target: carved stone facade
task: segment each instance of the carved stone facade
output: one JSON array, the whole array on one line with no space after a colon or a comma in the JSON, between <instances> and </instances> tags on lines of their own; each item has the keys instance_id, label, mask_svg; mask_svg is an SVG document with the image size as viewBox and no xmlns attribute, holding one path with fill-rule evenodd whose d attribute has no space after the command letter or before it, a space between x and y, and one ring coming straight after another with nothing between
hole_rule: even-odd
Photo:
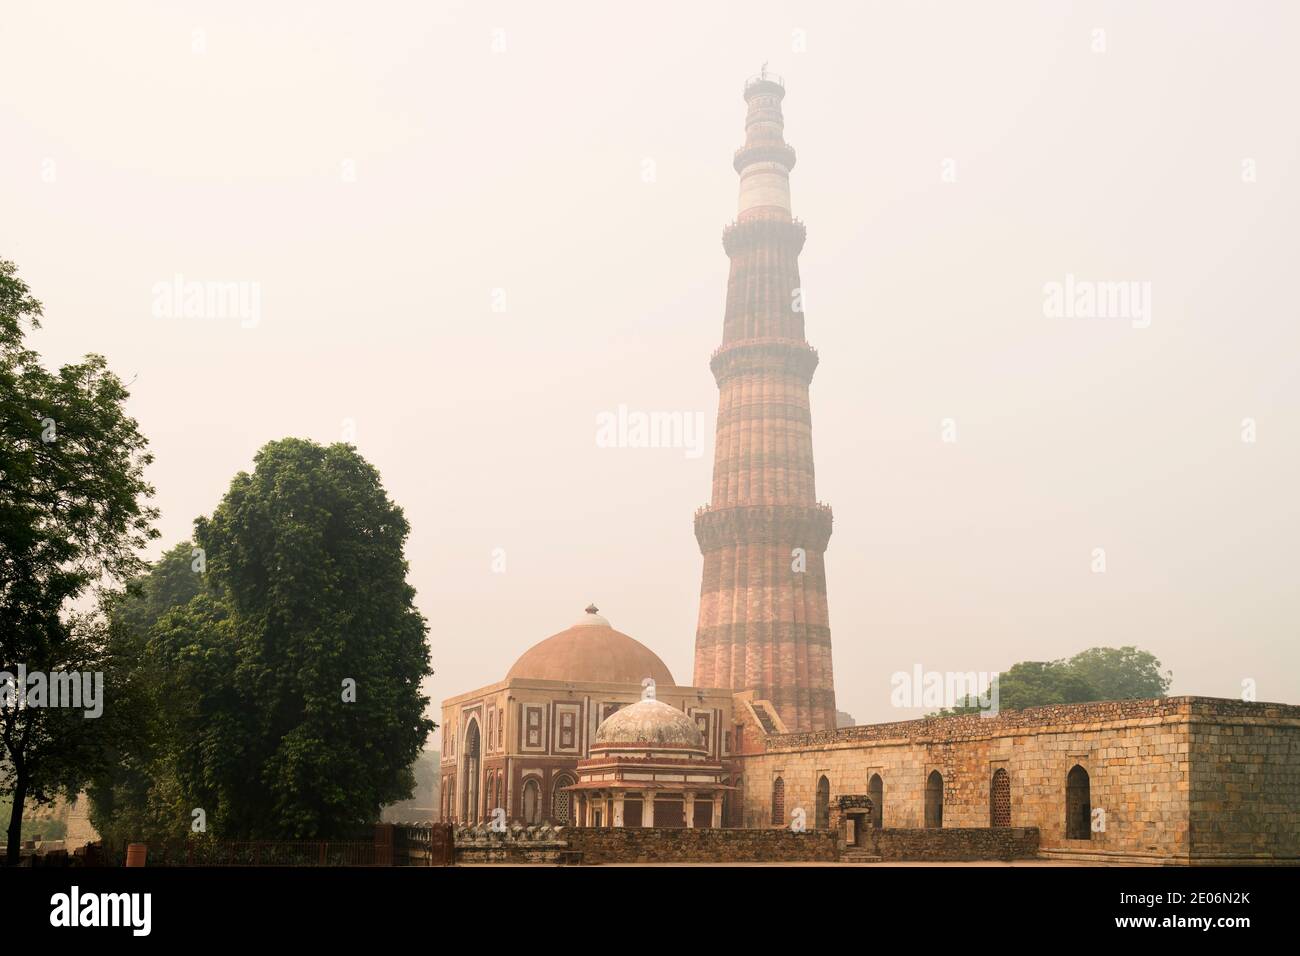
<instances>
[{"instance_id":1,"label":"carved stone facade","mask_svg":"<svg viewBox=\"0 0 1300 956\"><path fill-rule=\"evenodd\" d=\"M574 786L578 783L580 762L591 756L598 725L622 708L643 699L643 679L655 680L657 697L682 713L699 730L702 754L711 764L728 769L732 746L731 692L725 689L676 686L663 662L646 647L614 629L592 608L572 627L537 644L522 655L504 680L442 701L441 820L472 825L503 818L508 825L572 825L577 820ZM700 785L701 793L717 789ZM567 674L568 679L549 679Z\"/></svg>"}]
</instances>

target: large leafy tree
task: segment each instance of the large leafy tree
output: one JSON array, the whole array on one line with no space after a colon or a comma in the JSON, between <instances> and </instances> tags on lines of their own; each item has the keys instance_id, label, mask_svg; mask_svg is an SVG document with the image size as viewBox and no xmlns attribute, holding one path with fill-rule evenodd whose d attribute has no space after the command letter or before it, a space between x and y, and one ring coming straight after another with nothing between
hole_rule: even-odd
<instances>
[{"instance_id":1,"label":"large leafy tree","mask_svg":"<svg viewBox=\"0 0 1300 956\"><path fill-rule=\"evenodd\" d=\"M1172 680L1172 672L1160 672L1160 661L1152 654L1132 646L1126 646L1119 648L1095 647L1081 652L1070 659L1069 666L1072 672L1092 685L1099 695L1096 699L1109 700L1152 698L1166 695Z\"/></svg>"},{"instance_id":2,"label":"large leafy tree","mask_svg":"<svg viewBox=\"0 0 1300 956\"><path fill-rule=\"evenodd\" d=\"M999 707L1006 709L1015 709L1052 704L1075 703L1101 699L1098 690L1064 661L1044 662L1018 662L999 677Z\"/></svg>"},{"instance_id":3,"label":"large leafy tree","mask_svg":"<svg viewBox=\"0 0 1300 956\"><path fill-rule=\"evenodd\" d=\"M411 769L433 727L420 684L430 672L426 622L415 607L402 547L410 529L401 511L386 495L376 471L351 447L287 439L266 444L256 456L254 472L237 475L213 516L195 521L195 537L207 581L185 604L164 602L147 610L130 629L148 634L142 656L154 684L150 694L171 743L152 754L163 758L182 802L204 811L211 833L228 838L325 838L345 835L378 817L381 806L408 797L415 783Z\"/></svg>"},{"instance_id":4,"label":"large leafy tree","mask_svg":"<svg viewBox=\"0 0 1300 956\"><path fill-rule=\"evenodd\" d=\"M168 681L150 654L150 639L155 625L175 609L182 608L205 590L206 580L201 563L194 562L192 544L184 541L165 552L150 570L119 590L102 593L101 604L108 629L109 667L108 680L114 691L116 722L103 740L106 753L86 789L90 797L91 822L102 837L113 843L183 837L190 829L192 804L181 791L175 768L177 733L172 713L176 706L162 694Z\"/></svg>"},{"instance_id":5,"label":"large leafy tree","mask_svg":"<svg viewBox=\"0 0 1300 956\"><path fill-rule=\"evenodd\" d=\"M1067 659L1045 662L1026 661L1017 663L999 676L999 708L1008 710L1047 705L1105 700L1151 698L1165 696L1172 681L1172 672L1160 672L1160 662L1150 653L1131 646L1118 648L1094 647ZM937 716L979 712L977 702L968 700L956 707L940 711Z\"/></svg>"},{"instance_id":6,"label":"large leafy tree","mask_svg":"<svg viewBox=\"0 0 1300 956\"><path fill-rule=\"evenodd\" d=\"M124 412L128 391L97 354L50 372L25 342L26 331L39 326L41 308L11 262L0 260L0 671L16 674L19 663L32 672L101 670L105 665L106 642L101 620L69 613L73 602L94 585L136 573L142 566L138 552L157 533L151 527L157 511L144 503L153 492L143 475L151 460L136 422ZM0 707L0 792L13 797L8 830L8 862L17 861L25 802L47 802L62 792L74 791L99 758L100 723L79 710L45 707Z\"/></svg>"}]
</instances>

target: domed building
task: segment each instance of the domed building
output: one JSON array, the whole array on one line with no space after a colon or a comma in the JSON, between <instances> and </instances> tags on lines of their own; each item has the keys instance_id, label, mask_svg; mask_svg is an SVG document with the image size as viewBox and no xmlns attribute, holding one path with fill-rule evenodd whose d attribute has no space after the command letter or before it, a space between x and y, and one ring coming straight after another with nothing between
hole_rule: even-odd
<instances>
[{"instance_id":1,"label":"domed building","mask_svg":"<svg viewBox=\"0 0 1300 956\"><path fill-rule=\"evenodd\" d=\"M1033 852L1094 863L1300 863L1300 705L1196 697L1096 701L1000 711L995 682L980 712L841 727L835 696L825 557L833 526L832 511L816 496L809 393L819 354L807 342L803 311L775 307L801 284L797 265L807 230L792 214L789 179L796 152L784 142L783 82L765 71L745 82L745 143L731 158L739 179L737 218L723 231L723 250L730 261L721 343L708 362L719 391L712 498L693 518L702 563L692 686L678 686L659 657L590 608L574 625L526 649L500 681L442 702L442 820L660 827L716 826L841 832L846 843L859 848L865 830L950 829L942 858L968 857L972 829L1004 831L981 845L1006 853L1008 839L1032 838ZM949 707L985 695L975 673L923 672L917 663L910 698L918 704L937 676ZM879 633L858 621L858 640L905 645L919 636ZM628 844L651 836L623 834Z\"/></svg>"},{"instance_id":2,"label":"domed building","mask_svg":"<svg viewBox=\"0 0 1300 956\"><path fill-rule=\"evenodd\" d=\"M442 707L441 819L464 823L491 822L502 811L507 823L574 825L573 796L583 794L583 804L606 826L613 824L613 791L605 798L585 795L593 788L579 786L580 763L591 757L617 765L620 775L629 770L623 758L685 760L707 766L709 794L720 794L713 776L722 773L732 753L732 690L678 686L664 662L645 645L614 628L593 604L573 625L529 647L514 663L500 682L444 700ZM649 815L660 810L661 825L693 826L696 817L686 813L685 788L667 788L677 794L675 811L666 792L660 804L647 804ZM710 797L699 805L708 807L710 825L724 811L721 798ZM644 687L653 687L656 700L642 700ZM647 781L648 785L670 782L666 776ZM651 785L636 792L661 789Z\"/></svg>"},{"instance_id":3,"label":"domed building","mask_svg":"<svg viewBox=\"0 0 1300 956\"><path fill-rule=\"evenodd\" d=\"M728 769L710 751L698 725L682 711L656 698L656 684L647 680L643 698L613 714L598 726L589 757L578 763L579 782L570 788L576 797L575 818L579 826L716 828L722 826L724 795L734 788L727 785Z\"/></svg>"},{"instance_id":4,"label":"domed building","mask_svg":"<svg viewBox=\"0 0 1300 956\"><path fill-rule=\"evenodd\" d=\"M601 683L639 683L646 677L666 686L674 683L672 675L659 657L638 641L612 628L593 604L574 625L534 645L519 658L506 674L507 680L514 678L557 681L579 681Z\"/></svg>"}]
</instances>

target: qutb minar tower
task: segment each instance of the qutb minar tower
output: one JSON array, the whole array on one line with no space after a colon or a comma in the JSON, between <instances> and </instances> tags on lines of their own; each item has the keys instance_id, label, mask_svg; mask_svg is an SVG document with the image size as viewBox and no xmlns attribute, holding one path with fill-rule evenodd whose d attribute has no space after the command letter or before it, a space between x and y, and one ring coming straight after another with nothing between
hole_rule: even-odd
<instances>
[{"instance_id":1,"label":"qutb minar tower","mask_svg":"<svg viewBox=\"0 0 1300 956\"><path fill-rule=\"evenodd\" d=\"M710 363L720 391L711 504L696 512L695 531L704 559L694 673L694 685L753 691L756 700L770 700L790 731L830 730L836 723L824 557L833 522L830 507L816 501L808 387L819 359L805 339L798 261L806 230L791 214L788 177L796 155L783 139L782 81L764 72L746 83L746 141L733 160L740 179L738 219L723 231L723 246L731 261L722 340Z\"/></svg>"}]
</instances>

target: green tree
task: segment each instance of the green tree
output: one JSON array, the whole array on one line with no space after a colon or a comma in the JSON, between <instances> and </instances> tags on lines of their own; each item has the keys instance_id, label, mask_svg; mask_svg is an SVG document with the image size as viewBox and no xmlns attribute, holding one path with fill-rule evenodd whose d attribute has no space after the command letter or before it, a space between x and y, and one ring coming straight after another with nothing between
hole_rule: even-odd
<instances>
[{"instance_id":1,"label":"green tree","mask_svg":"<svg viewBox=\"0 0 1300 956\"><path fill-rule=\"evenodd\" d=\"M388 499L376 471L351 446L287 439L266 444L256 456L254 472L237 475L213 516L195 521L196 543L205 553L207 586L186 603L163 611L151 626L144 657L158 681L156 698L175 741L169 755L179 790L192 807L204 808L212 833L229 838L324 838L345 835L378 817L381 806L409 797L414 785L412 768L434 723L424 716L428 701L419 687L430 671L426 622L415 607L402 548L410 529L400 509Z\"/></svg>"},{"instance_id":2,"label":"green tree","mask_svg":"<svg viewBox=\"0 0 1300 956\"><path fill-rule=\"evenodd\" d=\"M108 624L111 655L108 683L115 688L115 714L119 717L104 741L105 757L87 787L91 822L101 837L115 844L183 837L189 831L190 814L175 771L177 732L166 700L162 694L164 679L156 662L149 657L149 642L155 624L174 609L183 608L205 589L206 578L194 557L191 542L183 542L166 551L147 573L132 580L122 589L101 594L101 605Z\"/></svg>"},{"instance_id":3,"label":"green tree","mask_svg":"<svg viewBox=\"0 0 1300 956\"><path fill-rule=\"evenodd\" d=\"M95 584L129 576L142 566L138 551L153 537L156 511L143 503L154 492L142 476L151 459L136 422L124 413L128 391L97 354L50 372L25 342L26 330L39 327L41 308L11 262L0 260L0 670L14 675L21 663L31 672L98 670L105 665L106 641L102 622L68 612L73 602ZM99 721L64 707L0 707L0 792L13 797L8 829L8 863L17 861L25 802L46 803L62 792L74 792L98 759ZM10 681L10 694L23 692Z\"/></svg>"},{"instance_id":4,"label":"green tree","mask_svg":"<svg viewBox=\"0 0 1300 956\"><path fill-rule=\"evenodd\" d=\"M1131 646L1118 648L1095 647L1081 652L1069 660L1069 667L1074 673L1092 685L1100 696L1094 699L1111 700L1152 698L1165 696L1172 681L1172 672L1160 673L1160 661L1150 653Z\"/></svg>"},{"instance_id":5,"label":"green tree","mask_svg":"<svg viewBox=\"0 0 1300 956\"><path fill-rule=\"evenodd\" d=\"M999 707L1007 709L1016 709L1053 704L1075 703L1100 699L1096 688L1073 671L1069 664L1061 661L1043 662L1027 662L1018 662L999 677Z\"/></svg>"},{"instance_id":6,"label":"green tree","mask_svg":"<svg viewBox=\"0 0 1300 956\"><path fill-rule=\"evenodd\" d=\"M1091 701L1162 697L1166 695L1172 679L1172 673L1160 674L1160 662L1150 653L1129 646L1121 648L1090 648L1069 659L1044 662L1020 661L998 676L999 710L1017 710L1030 707ZM943 710L929 716L947 716L980 712L976 702L969 699L955 707Z\"/></svg>"}]
</instances>

